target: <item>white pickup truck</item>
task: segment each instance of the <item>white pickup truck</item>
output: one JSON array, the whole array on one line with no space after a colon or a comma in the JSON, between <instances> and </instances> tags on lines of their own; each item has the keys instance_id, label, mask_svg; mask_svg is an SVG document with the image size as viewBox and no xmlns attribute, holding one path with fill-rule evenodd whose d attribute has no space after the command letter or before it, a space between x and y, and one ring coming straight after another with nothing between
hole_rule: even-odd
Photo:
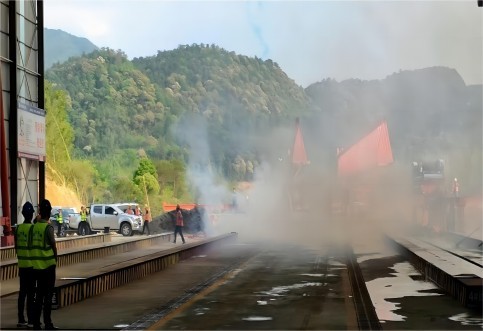
<instances>
[{"instance_id":1,"label":"white pickup truck","mask_svg":"<svg viewBox=\"0 0 483 331\"><path fill-rule=\"evenodd\" d=\"M97 230L104 231L107 227L111 231L117 231L124 236L130 236L135 232L142 232L143 226L143 217L125 213L126 209L131 205L132 209L138 204L132 203L121 203L119 204L91 204L89 214L85 222L81 221L79 217L74 217L69 220L69 227L72 229L76 229L80 235L85 235Z\"/></svg>"}]
</instances>

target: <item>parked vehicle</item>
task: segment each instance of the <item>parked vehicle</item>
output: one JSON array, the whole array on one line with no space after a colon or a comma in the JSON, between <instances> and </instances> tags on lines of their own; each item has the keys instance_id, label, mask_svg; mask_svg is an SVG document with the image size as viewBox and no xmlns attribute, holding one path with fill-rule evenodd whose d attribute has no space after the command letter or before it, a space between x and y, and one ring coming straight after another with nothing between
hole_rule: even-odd
<instances>
[{"instance_id":1,"label":"parked vehicle","mask_svg":"<svg viewBox=\"0 0 483 331\"><path fill-rule=\"evenodd\" d=\"M142 216L130 215L125 212L130 204L133 208L138 204L132 203L120 203L118 204L92 204L89 209L89 214L85 222L81 221L79 217L72 217L69 223L69 227L78 231L78 234L83 235L90 234L94 231L103 231L107 229L117 231L124 236L130 236L135 232L142 232L143 224L143 220Z\"/></svg>"}]
</instances>

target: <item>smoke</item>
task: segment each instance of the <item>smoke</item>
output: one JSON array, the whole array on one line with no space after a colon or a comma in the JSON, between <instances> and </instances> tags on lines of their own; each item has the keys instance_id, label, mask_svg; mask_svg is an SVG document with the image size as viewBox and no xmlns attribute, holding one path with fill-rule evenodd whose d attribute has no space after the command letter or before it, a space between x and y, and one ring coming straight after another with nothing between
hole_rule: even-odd
<instances>
[{"instance_id":1,"label":"smoke","mask_svg":"<svg viewBox=\"0 0 483 331\"><path fill-rule=\"evenodd\" d=\"M204 117L196 115L192 115L185 118L180 124L177 129L176 136L189 150L189 157L187 171L188 180L191 185L195 193L196 203L216 206L220 206L224 204L229 193L226 182L219 178L216 173L211 162L211 153L208 136L208 125Z\"/></svg>"},{"instance_id":2,"label":"smoke","mask_svg":"<svg viewBox=\"0 0 483 331\"><path fill-rule=\"evenodd\" d=\"M246 5L247 19L251 29L262 48L261 54L264 59L268 58L270 53L269 44L265 39L263 35L262 26L263 25L259 22L263 22L263 2L247 2Z\"/></svg>"}]
</instances>

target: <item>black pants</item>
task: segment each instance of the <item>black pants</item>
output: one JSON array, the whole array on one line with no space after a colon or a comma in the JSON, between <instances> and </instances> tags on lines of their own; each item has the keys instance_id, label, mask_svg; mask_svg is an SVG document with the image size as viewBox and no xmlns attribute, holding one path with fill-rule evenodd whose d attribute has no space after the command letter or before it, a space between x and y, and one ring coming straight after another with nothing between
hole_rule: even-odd
<instances>
[{"instance_id":1,"label":"black pants","mask_svg":"<svg viewBox=\"0 0 483 331\"><path fill-rule=\"evenodd\" d=\"M34 271L31 266L30 268L19 268L19 279L20 283L18 299L18 322L22 323L26 322L25 317L24 319L25 300L27 304L27 316L28 324L33 324L34 318L34 307L35 285Z\"/></svg>"},{"instance_id":2,"label":"black pants","mask_svg":"<svg viewBox=\"0 0 483 331\"><path fill-rule=\"evenodd\" d=\"M40 329L40 318L43 310L43 320L46 328L53 325L51 318L52 303L52 299L55 285L56 275L56 266L54 265L46 269L40 270L34 270L35 277L37 284L35 294L35 298L34 321L33 320L34 329Z\"/></svg>"},{"instance_id":3,"label":"black pants","mask_svg":"<svg viewBox=\"0 0 483 331\"><path fill-rule=\"evenodd\" d=\"M143 234L145 233L145 230L146 228L149 236L150 234L149 222L146 222L145 220L143 227L142 235Z\"/></svg>"},{"instance_id":4,"label":"black pants","mask_svg":"<svg viewBox=\"0 0 483 331\"><path fill-rule=\"evenodd\" d=\"M57 224L57 237L60 237L61 235L61 229L63 225L63 223L56 222Z\"/></svg>"},{"instance_id":5,"label":"black pants","mask_svg":"<svg viewBox=\"0 0 483 331\"><path fill-rule=\"evenodd\" d=\"M177 233L179 233L183 243L185 242L185 241L182 230L184 228L181 226L175 226L174 237L174 242L173 240L174 244L176 241Z\"/></svg>"}]
</instances>

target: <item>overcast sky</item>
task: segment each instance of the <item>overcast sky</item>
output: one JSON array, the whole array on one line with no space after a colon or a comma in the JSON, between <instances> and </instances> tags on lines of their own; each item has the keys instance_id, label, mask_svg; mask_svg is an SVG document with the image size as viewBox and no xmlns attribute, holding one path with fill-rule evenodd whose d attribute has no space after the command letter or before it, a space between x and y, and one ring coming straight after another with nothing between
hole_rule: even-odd
<instances>
[{"instance_id":1,"label":"overcast sky","mask_svg":"<svg viewBox=\"0 0 483 331\"><path fill-rule=\"evenodd\" d=\"M291 79L303 87L326 78L333 78L340 81L348 78L371 79L381 79L400 70L410 70L434 66L445 66L456 69L460 73L467 84L482 84L483 8L477 7L477 0L439 1L343 1L179 1L89 0L46 0L44 12L45 27L63 30L76 36L87 38L97 46L123 50L129 58L155 55L157 51L171 50L186 44L215 44L229 51L276 61Z\"/></svg>"}]
</instances>

